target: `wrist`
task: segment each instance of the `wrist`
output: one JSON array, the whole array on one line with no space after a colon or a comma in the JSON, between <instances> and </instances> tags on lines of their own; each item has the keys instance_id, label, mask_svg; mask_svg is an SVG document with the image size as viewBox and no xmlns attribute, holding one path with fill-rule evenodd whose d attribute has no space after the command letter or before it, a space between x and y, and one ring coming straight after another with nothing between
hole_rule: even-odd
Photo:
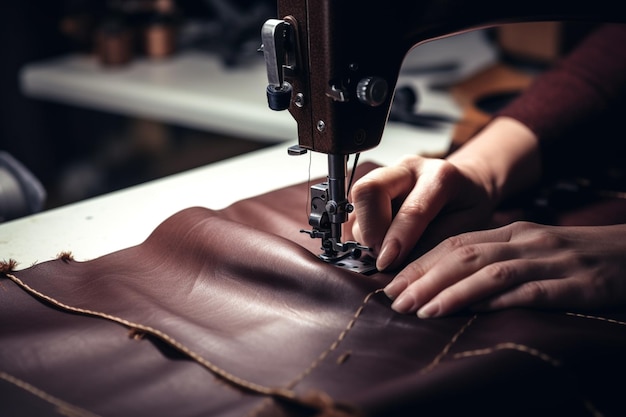
<instances>
[{"instance_id":1,"label":"wrist","mask_svg":"<svg viewBox=\"0 0 626 417\"><path fill-rule=\"evenodd\" d=\"M492 202L494 207L508 197L532 186L538 181L541 175L541 160L537 137L530 129L520 122L514 119L506 117L498 117L490 122L486 127L462 147L446 158L485 190Z\"/></svg>"}]
</instances>

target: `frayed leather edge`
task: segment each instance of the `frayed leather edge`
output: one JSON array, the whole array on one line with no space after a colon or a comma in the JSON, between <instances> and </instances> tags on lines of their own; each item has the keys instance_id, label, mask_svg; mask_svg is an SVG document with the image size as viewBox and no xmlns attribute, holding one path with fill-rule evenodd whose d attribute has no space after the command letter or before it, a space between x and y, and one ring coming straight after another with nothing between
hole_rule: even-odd
<instances>
[{"instance_id":1,"label":"frayed leather edge","mask_svg":"<svg viewBox=\"0 0 626 417\"><path fill-rule=\"evenodd\" d=\"M5 276L10 273L14 272L17 267L18 263L17 261L13 259L9 259L8 261L1 261L0 264L0 275L5 275Z\"/></svg>"},{"instance_id":2,"label":"frayed leather edge","mask_svg":"<svg viewBox=\"0 0 626 417\"><path fill-rule=\"evenodd\" d=\"M19 264L16 259L9 258L11 259L0 261L0 275L5 275L15 272ZM67 263L75 260L73 255L71 251L63 251L56 255L57 259Z\"/></svg>"},{"instance_id":3,"label":"frayed leather edge","mask_svg":"<svg viewBox=\"0 0 626 417\"><path fill-rule=\"evenodd\" d=\"M71 251L63 251L57 255L57 259L58 259L66 263L71 262L69 261L74 261L74 259L73 255Z\"/></svg>"},{"instance_id":4,"label":"frayed leather edge","mask_svg":"<svg viewBox=\"0 0 626 417\"><path fill-rule=\"evenodd\" d=\"M19 263L15 259L9 258L11 259L0 261L0 276L7 276L7 275L15 272ZM74 257L71 251L63 251L58 254L56 258L61 261L65 263L70 263L68 262L74 261Z\"/></svg>"}]
</instances>

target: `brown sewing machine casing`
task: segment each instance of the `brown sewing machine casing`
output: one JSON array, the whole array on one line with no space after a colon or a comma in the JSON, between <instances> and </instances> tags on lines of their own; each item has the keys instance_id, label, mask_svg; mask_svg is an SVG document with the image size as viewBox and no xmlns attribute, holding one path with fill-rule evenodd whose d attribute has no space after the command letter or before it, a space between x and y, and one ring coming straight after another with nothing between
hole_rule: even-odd
<instances>
[{"instance_id":1,"label":"brown sewing machine casing","mask_svg":"<svg viewBox=\"0 0 626 417\"><path fill-rule=\"evenodd\" d=\"M389 0L382 2L366 2L354 0L278 0L278 15L290 24L295 65L285 73L285 78L293 87L289 111L297 122L299 145L303 148L323 153L348 155L376 147L381 139L390 108L402 61L410 49L423 42L468 30L514 22L575 20L586 21L626 21L618 2L604 0L563 2L540 0L528 0L519 2L442 0L421 1Z\"/></svg>"}]
</instances>

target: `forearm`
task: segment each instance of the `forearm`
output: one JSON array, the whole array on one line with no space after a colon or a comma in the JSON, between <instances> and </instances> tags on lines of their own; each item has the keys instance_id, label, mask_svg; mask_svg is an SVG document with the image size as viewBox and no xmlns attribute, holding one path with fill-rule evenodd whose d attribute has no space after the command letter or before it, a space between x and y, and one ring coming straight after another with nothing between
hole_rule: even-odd
<instances>
[{"instance_id":1,"label":"forearm","mask_svg":"<svg viewBox=\"0 0 626 417\"><path fill-rule=\"evenodd\" d=\"M462 170L470 175L485 188L495 206L508 197L533 186L541 177L541 155L537 136L527 127L517 120L507 117L497 117L465 145L450 155L447 159Z\"/></svg>"},{"instance_id":2,"label":"forearm","mask_svg":"<svg viewBox=\"0 0 626 417\"><path fill-rule=\"evenodd\" d=\"M572 53L551 70L541 75L526 92L504 109L473 139L448 158L454 164L474 175L474 180L479 181L489 193L493 202L497 204L506 198L533 185L542 173L542 153L548 155L547 149L564 139L570 139L614 106L626 92L626 49L622 46L626 40L626 25L605 25L591 35Z\"/></svg>"},{"instance_id":3,"label":"forearm","mask_svg":"<svg viewBox=\"0 0 626 417\"><path fill-rule=\"evenodd\" d=\"M626 25L604 25L592 33L571 53L558 62L553 68L538 76L530 87L515 100L499 112L496 116L508 116L520 121L534 132L540 139L543 147L555 145L563 140L569 140L587 127L598 123L598 118L602 117L624 99L626 92L626 47Z\"/></svg>"}]
</instances>

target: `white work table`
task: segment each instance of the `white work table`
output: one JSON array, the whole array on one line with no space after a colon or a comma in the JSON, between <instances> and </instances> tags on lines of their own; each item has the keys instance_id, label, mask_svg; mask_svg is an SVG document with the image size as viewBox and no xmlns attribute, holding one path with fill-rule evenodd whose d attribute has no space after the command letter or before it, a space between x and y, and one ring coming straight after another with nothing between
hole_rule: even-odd
<instances>
[{"instance_id":1,"label":"white work table","mask_svg":"<svg viewBox=\"0 0 626 417\"><path fill-rule=\"evenodd\" d=\"M0 260L15 259L19 269L54 258L61 252L71 252L76 260L87 260L140 243L167 217L185 208L196 205L219 210L238 200L309 180L309 157L311 162L310 178L318 178L327 174L326 155L313 153L298 157L287 155L287 147L294 142L274 146L126 189L4 223L0 225ZM400 128L388 130L379 147L361 154L360 161L372 161L384 165L392 164L405 154L423 152L442 152L448 145L448 130L423 132L417 136L413 130ZM284 202L300 209L305 205L305 195L302 202ZM308 222L303 211L303 227Z\"/></svg>"},{"instance_id":2,"label":"white work table","mask_svg":"<svg viewBox=\"0 0 626 417\"><path fill-rule=\"evenodd\" d=\"M154 60L139 58L122 67L106 68L101 66L95 56L84 54L72 54L49 60L28 65L21 70L21 88L25 95L76 106L154 120L266 142L275 142L292 138L295 122L284 113L268 111L265 90L267 80L263 59L240 68L225 68L217 58L206 53L197 51L185 51L170 59Z\"/></svg>"},{"instance_id":3,"label":"white work table","mask_svg":"<svg viewBox=\"0 0 626 417\"><path fill-rule=\"evenodd\" d=\"M221 89L205 91L202 83L190 75L170 80L175 71L191 71L183 65L198 57L191 54L153 71L151 77L141 76L141 62L125 73L97 73L110 83L89 82L90 63L74 57L60 59L55 65L39 64L27 67L22 75L23 86L29 95L125 113L145 111L147 116L193 125L219 130L223 128L234 134L256 134L259 139L268 138L284 142L264 149L112 193L0 224L0 260L16 259L19 269L55 258L62 252L71 252L76 260L88 260L140 243L164 220L178 211L193 206L220 209L242 199L326 175L327 163L325 155L315 153L297 157L287 156L287 147L296 143L296 125L287 112L275 113L267 109L264 95L265 81L263 71L232 73L212 86L221 84ZM386 128L380 146L362 154L360 161L372 161L382 165L393 164L405 154L442 153L448 148L452 126L436 129L422 129L401 124L390 123ZM410 82L420 90L420 109L458 116L459 110L450 97L443 93L428 90L417 80L400 79L401 83ZM467 63L462 69L471 72L492 61L489 51L461 47ZM285 202L296 207L305 205L304 195L302 202ZM45 78L43 73L55 73L57 78ZM457 53L448 51L442 61ZM120 101L129 103L127 108L120 107ZM212 73L204 70L195 76ZM245 97L256 97L252 102ZM303 212L303 224L307 221Z\"/></svg>"}]
</instances>

